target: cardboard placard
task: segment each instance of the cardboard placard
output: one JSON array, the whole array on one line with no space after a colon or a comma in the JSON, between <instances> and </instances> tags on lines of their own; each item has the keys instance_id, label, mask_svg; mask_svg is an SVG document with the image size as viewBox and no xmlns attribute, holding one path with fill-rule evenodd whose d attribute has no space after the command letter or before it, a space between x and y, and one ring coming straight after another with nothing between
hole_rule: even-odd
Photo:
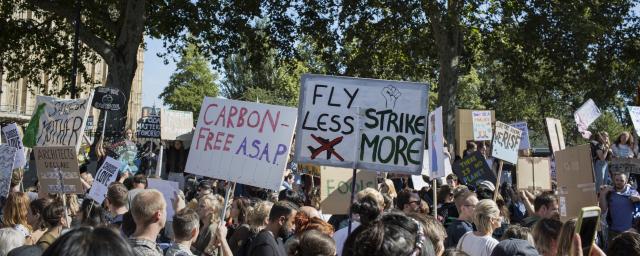
<instances>
[{"instance_id":1,"label":"cardboard placard","mask_svg":"<svg viewBox=\"0 0 640 256\"><path fill-rule=\"evenodd\" d=\"M530 148L529 135L528 126L527 122L515 122L517 123L508 124L511 126L516 128L521 131L521 137L520 144L518 149L521 150L526 150Z\"/></svg>"},{"instance_id":2,"label":"cardboard placard","mask_svg":"<svg viewBox=\"0 0 640 256\"><path fill-rule=\"evenodd\" d=\"M495 184L497 180L495 173L491 170L487 163L485 159L480 152L477 151L469 155L460 161L454 163L453 167L453 171L456 175L460 179L466 184L475 185L483 180L487 180Z\"/></svg>"},{"instance_id":3,"label":"cardboard placard","mask_svg":"<svg viewBox=\"0 0 640 256\"><path fill-rule=\"evenodd\" d=\"M167 220L171 220L175 214L171 200L174 199L175 201L175 191L179 191L179 186L178 182L149 178L151 179L147 179L148 183L148 189L156 189L162 193L166 203Z\"/></svg>"},{"instance_id":4,"label":"cardboard placard","mask_svg":"<svg viewBox=\"0 0 640 256\"><path fill-rule=\"evenodd\" d=\"M472 113L476 110L459 109L456 110L455 131L455 143L453 143L455 146L455 152L451 152L459 156L463 156L463 153L466 147L466 141L474 141L473 126L473 122ZM491 110L486 110L491 112L491 120L495 120L495 111Z\"/></svg>"},{"instance_id":5,"label":"cardboard placard","mask_svg":"<svg viewBox=\"0 0 640 256\"><path fill-rule=\"evenodd\" d=\"M239 101L217 98L205 97L203 103L197 125L191 145L185 171L191 173L279 191L282 182L288 159L296 121L296 109L287 107Z\"/></svg>"},{"instance_id":6,"label":"cardboard placard","mask_svg":"<svg viewBox=\"0 0 640 256\"><path fill-rule=\"evenodd\" d=\"M640 159L630 158L625 159L621 158L615 158L610 161L608 168L609 168L609 172L614 173L620 172L623 173L630 174L628 173L640 174Z\"/></svg>"},{"instance_id":7,"label":"cardboard placard","mask_svg":"<svg viewBox=\"0 0 640 256\"><path fill-rule=\"evenodd\" d=\"M82 99L60 99L52 97L38 95L36 98L36 104L37 108L34 113L25 134L24 144L29 147L42 146L74 146L75 151L78 152L85 130L86 120L91 108L90 104L93 96L92 93L88 98Z\"/></svg>"},{"instance_id":8,"label":"cardboard placard","mask_svg":"<svg viewBox=\"0 0 640 256\"><path fill-rule=\"evenodd\" d=\"M588 130L589 125L590 125L602 114L598 107L597 107L592 99L588 99L574 114L574 118L577 125L579 131L585 139L590 139L591 134Z\"/></svg>"},{"instance_id":9,"label":"cardboard placard","mask_svg":"<svg viewBox=\"0 0 640 256\"><path fill-rule=\"evenodd\" d=\"M428 90L429 86L425 84L404 82L315 75L303 75L301 83L298 120L296 135L296 162L347 168L356 168L365 170L388 171L416 174L421 173L427 123Z\"/></svg>"},{"instance_id":10,"label":"cardboard placard","mask_svg":"<svg viewBox=\"0 0 640 256\"><path fill-rule=\"evenodd\" d=\"M160 135L161 139L166 140L175 140L182 136L189 134L193 131L193 113L189 111L182 111L161 109L160 123L161 129Z\"/></svg>"},{"instance_id":11,"label":"cardboard placard","mask_svg":"<svg viewBox=\"0 0 640 256\"><path fill-rule=\"evenodd\" d=\"M103 204L102 203L106 197L108 187L111 183L115 181L118 175L118 171L120 168L122 163L121 162L110 157L107 157L97 172L93 183L89 192L87 196L91 198L99 204Z\"/></svg>"},{"instance_id":12,"label":"cardboard placard","mask_svg":"<svg viewBox=\"0 0 640 256\"><path fill-rule=\"evenodd\" d=\"M15 123L11 123L1 129L4 134L7 144L17 149L16 155L14 159L14 163L13 164L14 168L23 168L26 163L26 159L25 152L22 140L18 127Z\"/></svg>"},{"instance_id":13,"label":"cardboard placard","mask_svg":"<svg viewBox=\"0 0 640 256\"><path fill-rule=\"evenodd\" d=\"M591 154L591 148L589 144L585 144L579 146L566 148L565 150L558 151L555 156L557 177L559 206L560 216L562 221L566 221L572 218L578 217L580 209L583 207L597 205L598 200L596 195Z\"/></svg>"},{"instance_id":14,"label":"cardboard placard","mask_svg":"<svg viewBox=\"0 0 640 256\"><path fill-rule=\"evenodd\" d=\"M472 111L473 133L473 139L476 141L488 141L492 139L492 117L490 111Z\"/></svg>"},{"instance_id":15,"label":"cardboard placard","mask_svg":"<svg viewBox=\"0 0 640 256\"><path fill-rule=\"evenodd\" d=\"M0 145L0 197L7 197L10 190L11 180L13 172L14 160L17 152L16 148L10 146L6 144L2 144L4 145Z\"/></svg>"},{"instance_id":16,"label":"cardboard placard","mask_svg":"<svg viewBox=\"0 0 640 256\"><path fill-rule=\"evenodd\" d=\"M323 166L321 169L321 208L323 213L328 214L348 214L350 205L352 176L352 169L329 167ZM368 187L377 189L377 174L374 172L362 171L358 170L356 177L356 193L361 190Z\"/></svg>"},{"instance_id":17,"label":"cardboard placard","mask_svg":"<svg viewBox=\"0 0 640 256\"><path fill-rule=\"evenodd\" d=\"M628 106L628 111L634 127L635 132L636 130L636 135L640 135L640 107L636 106Z\"/></svg>"},{"instance_id":18,"label":"cardboard placard","mask_svg":"<svg viewBox=\"0 0 640 256\"><path fill-rule=\"evenodd\" d=\"M446 176L445 165L444 143L444 139L442 117L442 107L438 107L437 109L432 112L429 116L429 130L429 152L429 164L428 166L430 171L428 175L433 178L438 178Z\"/></svg>"},{"instance_id":19,"label":"cardboard placard","mask_svg":"<svg viewBox=\"0 0 640 256\"><path fill-rule=\"evenodd\" d=\"M545 118L547 136L551 152L554 154L558 151L565 149L565 141L563 133L563 129L560 120L552 118Z\"/></svg>"},{"instance_id":20,"label":"cardboard placard","mask_svg":"<svg viewBox=\"0 0 640 256\"><path fill-rule=\"evenodd\" d=\"M516 175L517 179L516 188L519 190L530 190L532 189L546 191L552 189L551 182L550 168L551 160L547 157L519 157L516 169Z\"/></svg>"},{"instance_id":21,"label":"cardboard placard","mask_svg":"<svg viewBox=\"0 0 640 256\"><path fill-rule=\"evenodd\" d=\"M499 159L509 162L513 164L517 164L518 155L518 151L520 143L521 137L521 131L504 123L497 121L496 126L495 134L493 139L492 148L492 156Z\"/></svg>"},{"instance_id":22,"label":"cardboard placard","mask_svg":"<svg viewBox=\"0 0 640 256\"><path fill-rule=\"evenodd\" d=\"M160 122L160 117L155 115L151 115L144 117L140 118L137 123L136 133L136 137L141 138L149 138L156 139L160 138L161 129Z\"/></svg>"},{"instance_id":23,"label":"cardboard placard","mask_svg":"<svg viewBox=\"0 0 640 256\"><path fill-rule=\"evenodd\" d=\"M36 167L40 184L40 191L46 193L82 194L85 193L80 180L79 169L76 151L73 146L60 146L56 147L34 147L34 151L36 163ZM62 173L64 180L64 190L61 189L59 182L59 175L58 170L62 171Z\"/></svg>"}]
</instances>

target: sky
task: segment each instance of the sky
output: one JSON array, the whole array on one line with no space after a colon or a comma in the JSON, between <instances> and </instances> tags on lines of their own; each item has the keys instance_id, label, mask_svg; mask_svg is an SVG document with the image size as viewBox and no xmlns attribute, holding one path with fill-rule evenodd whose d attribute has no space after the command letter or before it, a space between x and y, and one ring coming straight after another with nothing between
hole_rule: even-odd
<instances>
[{"instance_id":1,"label":"sky","mask_svg":"<svg viewBox=\"0 0 640 256\"><path fill-rule=\"evenodd\" d=\"M163 53L163 48L162 41L145 37L145 41L147 45L147 48L144 54L144 64L142 82L142 96L143 106L154 106L152 105L161 106L162 104L162 100L158 98L163 89L167 86L171 75L175 71L176 65L174 62L169 62L169 64L165 65L162 58L158 57L156 53Z\"/></svg>"}]
</instances>

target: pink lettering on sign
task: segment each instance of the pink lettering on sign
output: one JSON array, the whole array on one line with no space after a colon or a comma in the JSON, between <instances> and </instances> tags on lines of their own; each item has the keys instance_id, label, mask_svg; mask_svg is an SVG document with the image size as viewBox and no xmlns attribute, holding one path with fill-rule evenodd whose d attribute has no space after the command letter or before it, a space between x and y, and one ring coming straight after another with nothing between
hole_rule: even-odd
<instances>
[{"instance_id":1,"label":"pink lettering on sign","mask_svg":"<svg viewBox=\"0 0 640 256\"><path fill-rule=\"evenodd\" d=\"M280 119L280 111L275 111L275 113L268 109L263 111L258 110L248 109L245 107L227 106L223 106L220 109L218 104L212 103L206 107L203 120L206 125L218 126L228 128L239 128L243 127L256 128L259 133L263 133L265 127L275 133L277 129L278 125L285 127L289 127L289 124L279 124Z\"/></svg>"}]
</instances>

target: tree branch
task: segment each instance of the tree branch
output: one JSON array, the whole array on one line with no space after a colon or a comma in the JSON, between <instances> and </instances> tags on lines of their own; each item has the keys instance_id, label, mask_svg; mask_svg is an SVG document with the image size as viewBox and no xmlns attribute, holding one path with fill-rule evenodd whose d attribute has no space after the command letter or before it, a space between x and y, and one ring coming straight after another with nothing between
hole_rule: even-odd
<instances>
[{"instance_id":1,"label":"tree branch","mask_svg":"<svg viewBox=\"0 0 640 256\"><path fill-rule=\"evenodd\" d=\"M80 25L80 40L95 51L105 60L107 64L111 64L115 58L114 50L110 43L102 38L99 37L84 27ZM56 1L42 0L26 0L30 3L44 11L49 12L52 14L65 18L69 24L73 26L73 22L75 21L75 14L72 9L60 5L54 2Z\"/></svg>"}]
</instances>

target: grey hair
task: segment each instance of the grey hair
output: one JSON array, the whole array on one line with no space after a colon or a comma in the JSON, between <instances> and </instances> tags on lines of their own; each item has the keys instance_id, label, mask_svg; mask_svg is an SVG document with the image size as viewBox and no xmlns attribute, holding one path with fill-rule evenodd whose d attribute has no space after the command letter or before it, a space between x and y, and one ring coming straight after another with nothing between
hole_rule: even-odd
<instances>
[{"instance_id":1,"label":"grey hair","mask_svg":"<svg viewBox=\"0 0 640 256\"><path fill-rule=\"evenodd\" d=\"M7 255L12 249L25 245L25 238L23 234L19 231L13 228L2 228L0 231L0 255Z\"/></svg>"}]
</instances>

